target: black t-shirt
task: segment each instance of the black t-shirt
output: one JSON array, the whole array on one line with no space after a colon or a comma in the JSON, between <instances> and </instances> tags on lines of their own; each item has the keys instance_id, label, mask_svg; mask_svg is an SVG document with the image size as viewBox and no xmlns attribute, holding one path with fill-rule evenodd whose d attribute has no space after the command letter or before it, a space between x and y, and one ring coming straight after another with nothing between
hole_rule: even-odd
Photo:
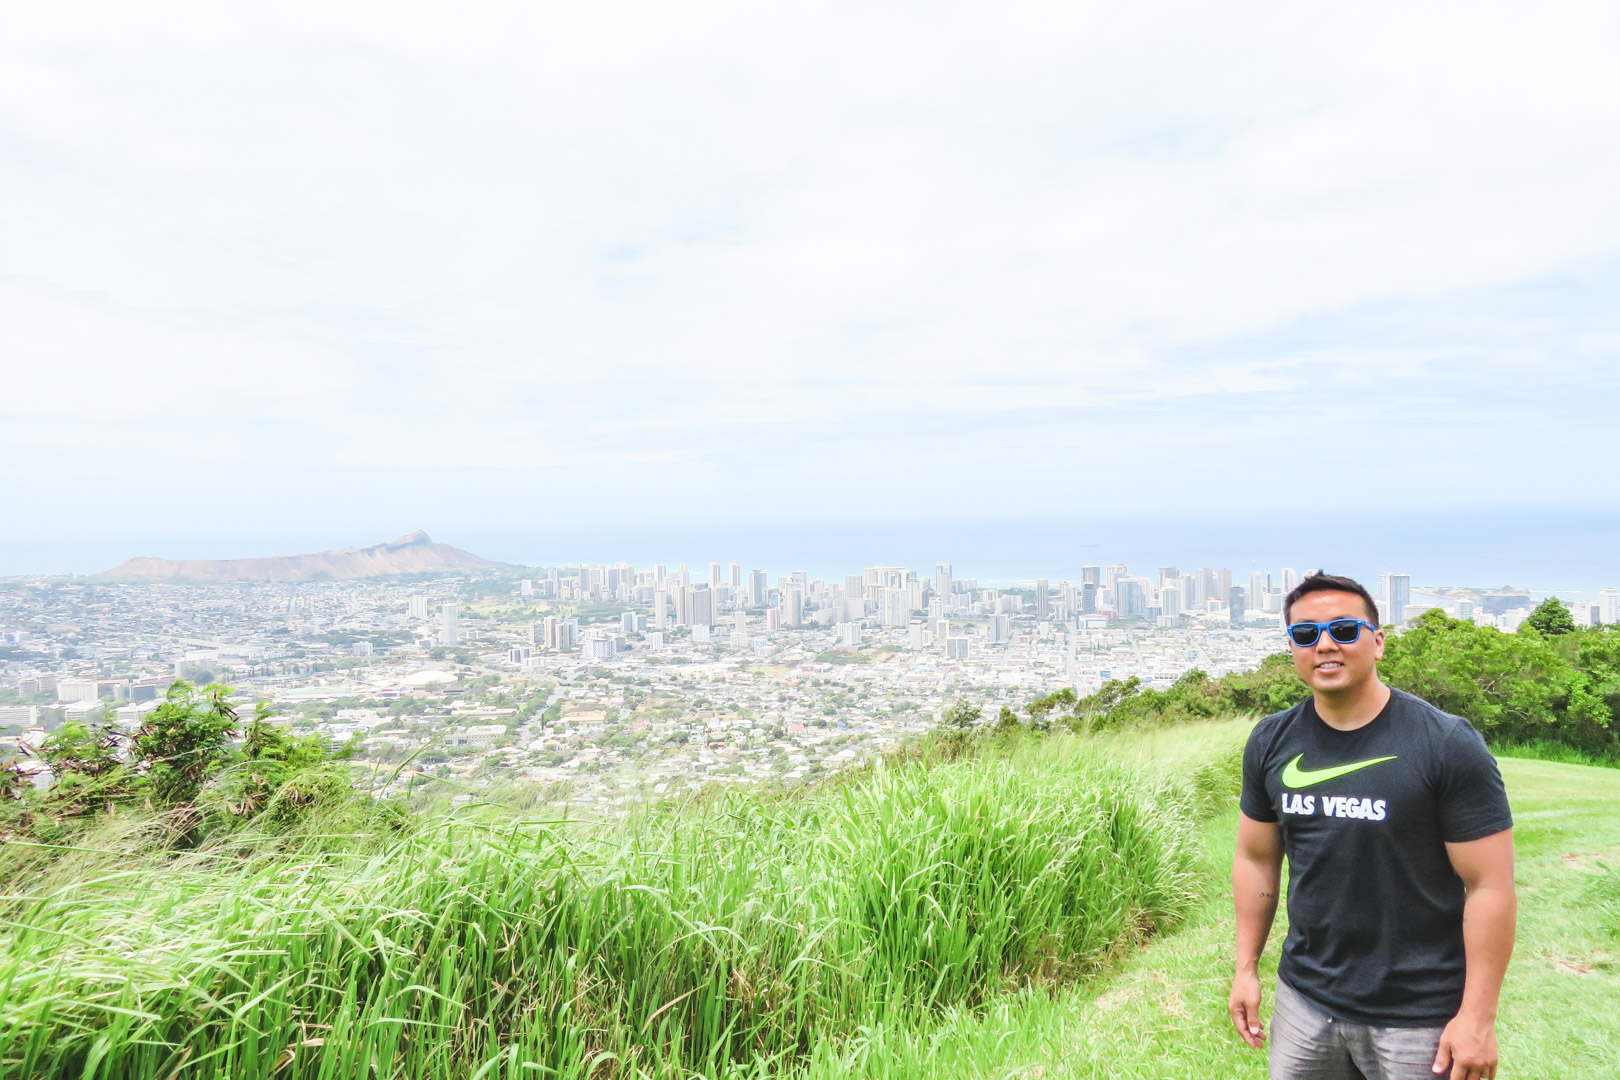
<instances>
[{"instance_id":1,"label":"black t-shirt","mask_svg":"<svg viewBox=\"0 0 1620 1080\"><path fill-rule=\"evenodd\" d=\"M1392 689L1388 704L1373 721L1354 731L1338 731L1319 719L1311 699L1257 723L1244 752L1241 809L1251 820L1279 823L1290 870L1287 934L1278 970L1281 978L1332 1016L1353 1022L1400 1027L1427 1027L1447 1024L1460 1007L1466 974L1462 922L1465 887L1451 865L1444 845L1477 839L1511 828L1512 820L1499 769L1480 736L1463 718L1444 713L1413 695Z\"/></svg>"}]
</instances>

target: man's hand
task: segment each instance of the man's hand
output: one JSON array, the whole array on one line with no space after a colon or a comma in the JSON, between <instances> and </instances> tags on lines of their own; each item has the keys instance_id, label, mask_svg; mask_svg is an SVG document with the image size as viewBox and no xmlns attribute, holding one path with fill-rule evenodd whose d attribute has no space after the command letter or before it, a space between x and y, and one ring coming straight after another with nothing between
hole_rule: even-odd
<instances>
[{"instance_id":1,"label":"man's hand","mask_svg":"<svg viewBox=\"0 0 1620 1080\"><path fill-rule=\"evenodd\" d=\"M1252 1048L1262 1048L1265 1043L1264 1027L1260 1019L1261 983L1257 972L1239 972L1234 978L1229 998L1229 1012L1240 1037ZM1494 1041L1492 1062L1494 1066Z\"/></svg>"},{"instance_id":2,"label":"man's hand","mask_svg":"<svg viewBox=\"0 0 1620 1080\"><path fill-rule=\"evenodd\" d=\"M1436 1076L1447 1076L1447 1080L1494 1080L1498 1062L1498 1051L1493 1019L1477 1018L1460 1012L1443 1030L1433 1068Z\"/></svg>"}]
</instances>

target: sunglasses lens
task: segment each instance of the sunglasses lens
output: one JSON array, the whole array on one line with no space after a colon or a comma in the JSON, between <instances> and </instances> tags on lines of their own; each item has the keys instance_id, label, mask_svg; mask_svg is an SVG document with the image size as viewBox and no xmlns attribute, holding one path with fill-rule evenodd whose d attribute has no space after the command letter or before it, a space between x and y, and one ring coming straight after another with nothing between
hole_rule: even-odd
<instances>
[{"instance_id":1,"label":"sunglasses lens","mask_svg":"<svg viewBox=\"0 0 1620 1080\"><path fill-rule=\"evenodd\" d=\"M1295 645L1302 647L1310 647L1317 642L1320 631L1318 627L1312 624L1290 626L1289 633L1291 638Z\"/></svg>"},{"instance_id":2,"label":"sunglasses lens","mask_svg":"<svg viewBox=\"0 0 1620 1080\"><path fill-rule=\"evenodd\" d=\"M1346 644L1355 642L1360 637L1361 627L1360 623L1352 620L1338 620L1329 624L1328 631L1333 640L1340 643Z\"/></svg>"}]
</instances>

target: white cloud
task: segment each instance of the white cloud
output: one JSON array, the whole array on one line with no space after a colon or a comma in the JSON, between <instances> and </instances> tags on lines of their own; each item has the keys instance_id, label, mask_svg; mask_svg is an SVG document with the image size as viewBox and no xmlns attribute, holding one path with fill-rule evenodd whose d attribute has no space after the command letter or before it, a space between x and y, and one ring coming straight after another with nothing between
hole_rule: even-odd
<instances>
[{"instance_id":1,"label":"white cloud","mask_svg":"<svg viewBox=\"0 0 1620 1080\"><path fill-rule=\"evenodd\" d=\"M889 475L903 493L949 464L964 486L1086 482L1076 462L1099 450L1072 431L1121 440L1106 453L1119 505L1158 506L1177 468L1254 469L1261 445L1236 429L1317 418L1325 387L1383 438L1410 437L1403 403L1454 399L1440 424L1507 422L1512 377L1577 386L1612 354L1613 330L1592 312L1566 307L1546 330L1546 355L1490 354L1425 316L1427 306L1605 266L1620 245L1620 70L1611 61L1620 16L1611 4L1301 7L1178 5L281 5L250 11L203 5L61 5L9 12L0 57L0 307L5 332L1 448L40 491L92 475L146 479L179 469L224 481L260 470L293 491L343 479L357 499L408 507L411 484L377 479L431 466L557 489L594 512L647 481L648 503L680 510L683 484ZM1305 331L1384 304L1400 306L1409 333L1325 343ZM230 416L149 437L155 415L186 409ZM1446 363L1466 354L1476 363L1473 385L1444 386ZM864 487L848 505L900 496Z\"/></svg>"}]
</instances>

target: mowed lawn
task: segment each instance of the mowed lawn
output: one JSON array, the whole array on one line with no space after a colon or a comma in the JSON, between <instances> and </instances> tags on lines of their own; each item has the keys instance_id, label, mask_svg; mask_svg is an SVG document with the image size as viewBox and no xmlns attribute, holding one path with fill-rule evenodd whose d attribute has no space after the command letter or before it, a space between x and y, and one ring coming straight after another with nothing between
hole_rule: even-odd
<instances>
[{"instance_id":1,"label":"mowed lawn","mask_svg":"<svg viewBox=\"0 0 1620 1080\"><path fill-rule=\"evenodd\" d=\"M871 1032L851 1049L823 1055L809 1070L812 1076L1099 1078L1264 1078L1265 1054L1240 1045L1225 1014L1232 932L1226 878L1232 854L1236 812L1232 809L1211 822L1204 849L1207 898L1183 927L1125 960L1111 976L1052 996L1039 992L1010 998L986 1013L952 1015L931 1032ZM1526 1078L1620 1077L1620 944L1599 926L1600 913L1592 902L1593 882L1605 863L1620 868L1620 770L1504 758L1501 763L1515 813L1520 904L1519 936L1499 1018L1503 1080ZM1207 751L1211 743L1231 737L1232 726L1221 723L1205 733L1162 737L1148 748L1153 755ZM1267 1014L1282 928L1279 924L1267 952Z\"/></svg>"}]
</instances>

